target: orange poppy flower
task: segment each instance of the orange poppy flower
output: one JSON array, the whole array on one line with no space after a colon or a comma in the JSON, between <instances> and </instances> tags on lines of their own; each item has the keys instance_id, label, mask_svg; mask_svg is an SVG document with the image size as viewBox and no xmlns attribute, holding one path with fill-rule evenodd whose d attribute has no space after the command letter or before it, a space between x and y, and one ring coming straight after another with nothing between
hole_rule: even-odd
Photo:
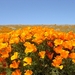
<instances>
[{"instance_id":1,"label":"orange poppy flower","mask_svg":"<svg viewBox=\"0 0 75 75\"><path fill-rule=\"evenodd\" d=\"M41 57L39 58L44 58L45 57L45 53L47 52L44 51L40 51L38 55Z\"/></svg>"},{"instance_id":2,"label":"orange poppy flower","mask_svg":"<svg viewBox=\"0 0 75 75\"><path fill-rule=\"evenodd\" d=\"M63 41L64 40L59 39L55 39L54 44L56 45L54 46L62 45Z\"/></svg>"},{"instance_id":3,"label":"orange poppy flower","mask_svg":"<svg viewBox=\"0 0 75 75\"><path fill-rule=\"evenodd\" d=\"M52 53L47 50L46 49L46 54L49 59L51 60L53 57L54 53Z\"/></svg>"},{"instance_id":4,"label":"orange poppy flower","mask_svg":"<svg viewBox=\"0 0 75 75\"><path fill-rule=\"evenodd\" d=\"M70 53L69 56L69 58L75 59L75 53Z\"/></svg>"},{"instance_id":5,"label":"orange poppy flower","mask_svg":"<svg viewBox=\"0 0 75 75\"><path fill-rule=\"evenodd\" d=\"M46 31L44 34L45 37L48 37L49 35L50 34Z\"/></svg>"},{"instance_id":6,"label":"orange poppy flower","mask_svg":"<svg viewBox=\"0 0 75 75\"><path fill-rule=\"evenodd\" d=\"M34 73L30 70L25 70L27 71L23 74L26 75L32 75Z\"/></svg>"},{"instance_id":7,"label":"orange poppy flower","mask_svg":"<svg viewBox=\"0 0 75 75\"><path fill-rule=\"evenodd\" d=\"M54 51L57 53L61 53L62 51L63 50L61 45L60 45L56 47L55 46Z\"/></svg>"},{"instance_id":8,"label":"orange poppy flower","mask_svg":"<svg viewBox=\"0 0 75 75\"><path fill-rule=\"evenodd\" d=\"M21 31L21 29L17 29L19 30L12 31L11 36L13 38L18 37L20 35Z\"/></svg>"},{"instance_id":9,"label":"orange poppy flower","mask_svg":"<svg viewBox=\"0 0 75 75\"><path fill-rule=\"evenodd\" d=\"M48 41L47 44L48 46L53 47L53 46L52 42Z\"/></svg>"},{"instance_id":10,"label":"orange poppy flower","mask_svg":"<svg viewBox=\"0 0 75 75\"><path fill-rule=\"evenodd\" d=\"M75 59L72 59L72 62L75 63Z\"/></svg>"},{"instance_id":11,"label":"orange poppy flower","mask_svg":"<svg viewBox=\"0 0 75 75\"><path fill-rule=\"evenodd\" d=\"M11 52L12 48L11 50L11 45L8 45L5 49L8 53Z\"/></svg>"},{"instance_id":12,"label":"orange poppy flower","mask_svg":"<svg viewBox=\"0 0 75 75\"><path fill-rule=\"evenodd\" d=\"M11 65L10 63L10 68L18 68L20 63L19 59L17 63L14 59L14 62L13 60Z\"/></svg>"},{"instance_id":13,"label":"orange poppy flower","mask_svg":"<svg viewBox=\"0 0 75 75\"><path fill-rule=\"evenodd\" d=\"M62 32L58 32L58 39L66 40L65 39L66 33Z\"/></svg>"},{"instance_id":14,"label":"orange poppy flower","mask_svg":"<svg viewBox=\"0 0 75 75\"><path fill-rule=\"evenodd\" d=\"M0 61L1 63L4 59L5 58L0 57Z\"/></svg>"},{"instance_id":15,"label":"orange poppy flower","mask_svg":"<svg viewBox=\"0 0 75 75\"><path fill-rule=\"evenodd\" d=\"M63 50L62 51L60 54L61 57L63 58L67 58L69 54L69 51Z\"/></svg>"},{"instance_id":16,"label":"orange poppy flower","mask_svg":"<svg viewBox=\"0 0 75 75\"><path fill-rule=\"evenodd\" d=\"M30 34L27 34L25 38L27 39L31 39L32 38L32 34L28 33Z\"/></svg>"},{"instance_id":17,"label":"orange poppy flower","mask_svg":"<svg viewBox=\"0 0 75 75\"><path fill-rule=\"evenodd\" d=\"M58 67L62 62L62 57L60 56L56 56L55 59L54 58L52 64L54 67Z\"/></svg>"},{"instance_id":18,"label":"orange poppy flower","mask_svg":"<svg viewBox=\"0 0 75 75\"><path fill-rule=\"evenodd\" d=\"M24 45L26 47L32 44L29 42L25 42Z\"/></svg>"},{"instance_id":19,"label":"orange poppy flower","mask_svg":"<svg viewBox=\"0 0 75 75\"><path fill-rule=\"evenodd\" d=\"M31 65L32 61L32 58L30 57L26 57L23 59L24 63L23 65L26 66L27 65Z\"/></svg>"},{"instance_id":20,"label":"orange poppy flower","mask_svg":"<svg viewBox=\"0 0 75 75\"><path fill-rule=\"evenodd\" d=\"M6 75L6 72L2 72L1 74L0 72L0 75Z\"/></svg>"},{"instance_id":21,"label":"orange poppy flower","mask_svg":"<svg viewBox=\"0 0 75 75\"><path fill-rule=\"evenodd\" d=\"M17 70L13 71L11 75L21 75L21 71L19 69L15 69Z\"/></svg>"},{"instance_id":22,"label":"orange poppy flower","mask_svg":"<svg viewBox=\"0 0 75 75\"><path fill-rule=\"evenodd\" d=\"M71 50L73 46L72 43L72 41L70 40L68 41L64 41L62 44L63 47L68 49Z\"/></svg>"},{"instance_id":23,"label":"orange poppy flower","mask_svg":"<svg viewBox=\"0 0 75 75\"><path fill-rule=\"evenodd\" d=\"M67 39L65 40L70 40L74 38L74 35L72 31L71 31L67 33L65 37Z\"/></svg>"},{"instance_id":24,"label":"orange poppy flower","mask_svg":"<svg viewBox=\"0 0 75 75\"><path fill-rule=\"evenodd\" d=\"M75 39L71 40L72 44L72 46L75 46Z\"/></svg>"},{"instance_id":25,"label":"orange poppy flower","mask_svg":"<svg viewBox=\"0 0 75 75\"><path fill-rule=\"evenodd\" d=\"M2 54L1 57L4 58L8 58L9 56L8 50L7 52L6 50L1 53Z\"/></svg>"},{"instance_id":26,"label":"orange poppy flower","mask_svg":"<svg viewBox=\"0 0 75 75\"><path fill-rule=\"evenodd\" d=\"M9 44L18 43L19 43L19 39L20 41L19 37L14 37L16 38L10 38L9 43Z\"/></svg>"},{"instance_id":27,"label":"orange poppy flower","mask_svg":"<svg viewBox=\"0 0 75 75\"><path fill-rule=\"evenodd\" d=\"M35 45L30 43L31 42L25 42L24 46L26 47L25 52L26 54L30 52L36 52L37 50L36 46Z\"/></svg>"}]
</instances>

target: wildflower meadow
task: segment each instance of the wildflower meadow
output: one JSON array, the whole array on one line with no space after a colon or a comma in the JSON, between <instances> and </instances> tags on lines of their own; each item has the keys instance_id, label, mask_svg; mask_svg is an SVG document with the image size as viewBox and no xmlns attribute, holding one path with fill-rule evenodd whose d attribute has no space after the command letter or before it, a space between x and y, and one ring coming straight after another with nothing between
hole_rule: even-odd
<instances>
[{"instance_id":1,"label":"wildflower meadow","mask_svg":"<svg viewBox=\"0 0 75 75\"><path fill-rule=\"evenodd\" d=\"M18 30L13 30L9 32L0 33L0 75L75 75L75 33L71 31L67 32L57 31L54 29L49 27L35 26L27 26L27 27L16 29Z\"/></svg>"}]
</instances>

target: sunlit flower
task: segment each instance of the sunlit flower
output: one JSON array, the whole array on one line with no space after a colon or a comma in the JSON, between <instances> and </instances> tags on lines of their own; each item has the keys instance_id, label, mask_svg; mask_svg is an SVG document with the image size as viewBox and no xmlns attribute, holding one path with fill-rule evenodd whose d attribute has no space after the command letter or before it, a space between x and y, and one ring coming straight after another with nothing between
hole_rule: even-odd
<instances>
[{"instance_id":1,"label":"sunlit flower","mask_svg":"<svg viewBox=\"0 0 75 75\"><path fill-rule=\"evenodd\" d=\"M63 65L61 65L59 66L57 67L62 70L63 69Z\"/></svg>"},{"instance_id":2,"label":"sunlit flower","mask_svg":"<svg viewBox=\"0 0 75 75\"><path fill-rule=\"evenodd\" d=\"M53 43L49 41L48 43L47 41L47 45L51 47L53 47Z\"/></svg>"},{"instance_id":3,"label":"sunlit flower","mask_svg":"<svg viewBox=\"0 0 75 75\"><path fill-rule=\"evenodd\" d=\"M75 53L74 52L69 54L69 58L75 59Z\"/></svg>"},{"instance_id":4,"label":"sunlit flower","mask_svg":"<svg viewBox=\"0 0 75 75\"><path fill-rule=\"evenodd\" d=\"M41 33L39 32L33 35L34 39L31 41L38 43L36 44L40 44L43 40L45 40L44 36L43 35L41 31ZM39 33L40 33L40 34L39 35Z\"/></svg>"},{"instance_id":5,"label":"sunlit flower","mask_svg":"<svg viewBox=\"0 0 75 75\"><path fill-rule=\"evenodd\" d=\"M0 50L7 47L8 45L8 43L0 43Z\"/></svg>"},{"instance_id":6,"label":"sunlit flower","mask_svg":"<svg viewBox=\"0 0 75 75\"><path fill-rule=\"evenodd\" d=\"M4 58L0 57L0 62L3 62Z\"/></svg>"},{"instance_id":7,"label":"sunlit flower","mask_svg":"<svg viewBox=\"0 0 75 75\"><path fill-rule=\"evenodd\" d=\"M30 65L31 65L32 62L32 58L30 57L26 57L23 59L24 63L23 66Z\"/></svg>"},{"instance_id":8,"label":"sunlit flower","mask_svg":"<svg viewBox=\"0 0 75 75\"><path fill-rule=\"evenodd\" d=\"M72 31L69 32L65 34L67 35L65 36L66 40L70 40L74 38L74 35Z\"/></svg>"},{"instance_id":9,"label":"sunlit flower","mask_svg":"<svg viewBox=\"0 0 75 75\"><path fill-rule=\"evenodd\" d=\"M0 38L0 43L2 43L4 41L3 38Z\"/></svg>"},{"instance_id":10,"label":"sunlit flower","mask_svg":"<svg viewBox=\"0 0 75 75\"><path fill-rule=\"evenodd\" d=\"M32 75L34 73L30 70L25 70L27 71L23 74L26 75Z\"/></svg>"},{"instance_id":11,"label":"sunlit flower","mask_svg":"<svg viewBox=\"0 0 75 75\"><path fill-rule=\"evenodd\" d=\"M65 35L66 37L66 33L62 32L58 32L58 38L64 40L66 40Z\"/></svg>"},{"instance_id":12,"label":"sunlit flower","mask_svg":"<svg viewBox=\"0 0 75 75\"><path fill-rule=\"evenodd\" d=\"M56 31L52 28L48 27L38 26L31 26L33 27L28 26L21 29L15 30L14 30L8 33L4 32L6 33L0 33L0 67L1 71L2 71L4 72L0 72L0 75L7 75L11 73L11 75L37 75L38 72L40 75L43 73L40 74L39 72L42 72L47 73L42 70L47 69L45 68L49 67L49 72L52 68L52 70L57 68L58 72L59 71L58 73L63 70L64 70L64 74L67 68L66 67L68 63L67 63L62 59L64 59L68 60L66 59L68 58L72 60L73 61L69 63L73 64L71 65L75 64L75 33L74 33L71 31L67 33L56 30L58 31ZM9 71L9 73L6 72ZM70 68L70 65L69 66Z\"/></svg>"},{"instance_id":13,"label":"sunlit flower","mask_svg":"<svg viewBox=\"0 0 75 75\"><path fill-rule=\"evenodd\" d=\"M59 39L55 39L54 44L56 45L54 46L62 45L63 41L64 40Z\"/></svg>"},{"instance_id":14,"label":"sunlit flower","mask_svg":"<svg viewBox=\"0 0 75 75\"><path fill-rule=\"evenodd\" d=\"M17 70L13 71L11 75L21 75L21 71L19 69L15 69Z\"/></svg>"},{"instance_id":15,"label":"sunlit flower","mask_svg":"<svg viewBox=\"0 0 75 75\"><path fill-rule=\"evenodd\" d=\"M14 52L14 55L11 56L11 60L17 59L18 57L18 52Z\"/></svg>"},{"instance_id":16,"label":"sunlit flower","mask_svg":"<svg viewBox=\"0 0 75 75\"><path fill-rule=\"evenodd\" d=\"M60 65L62 62L62 57L60 56L56 56L55 59L53 59L52 65L55 67L61 66Z\"/></svg>"},{"instance_id":17,"label":"sunlit flower","mask_svg":"<svg viewBox=\"0 0 75 75\"><path fill-rule=\"evenodd\" d=\"M71 50L73 46L72 47L72 43L70 39L69 41L64 41L62 44L63 47L68 49Z\"/></svg>"},{"instance_id":18,"label":"sunlit flower","mask_svg":"<svg viewBox=\"0 0 75 75\"><path fill-rule=\"evenodd\" d=\"M54 51L59 54L59 53L63 52L61 51L63 50L61 45L60 45L56 47L55 46Z\"/></svg>"},{"instance_id":19,"label":"sunlit flower","mask_svg":"<svg viewBox=\"0 0 75 75\"><path fill-rule=\"evenodd\" d=\"M30 43L31 42L25 42L24 45L26 47L25 52L26 54L30 52L36 52L37 50L36 46L35 45Z\"/></svg>"},{"instance_id":20,"label":"sunlit flower","mask_svg":"<svg viewBox=\"0 0 75 75\"><path fill-rule=\"evenodd\" d=\"M49 34L50 33L46 32L44 34L45 37L49 36Z\"/></svg>"},{"instance_id":21,"label":"sunlit flower","mask_svg":"<svg viewBox=\"0 0 75 75\"><path fill-rule=\"evenodd\" d=\"M43 51L40 51L39 54L40 58L44 58L45 57L45 53L47 52Z\"/></svg>"},{"instance_id":22,"label":"sunlit flower","mask_svg":"<svg viewBox=\"0 0 75 75\"><path fill-rule=\"evenodd\" d=\"M5 49L8 53L12 51L11 46L12 45L8 45Z\"/></svg>"},{"instance_id":23,"label":"sunlit flower","mask_svg":"<svg viewBox=\"0 0 75 75\"><path fill-rule=\"evenodd\" d=\"M72 59L72 62L75 63L75 59Z\"/></svg>"},{"instance_id":24,"label":"sunlit flower","mask_svg":"<svg viewBox=\"0 0 75 75\"><path fill-rule=\"evenodd\" d=\"M9 44L18 43L19 43L19 37L14 37L16 38L10 38L9 43Z\"/></svg>"},{"instance_id":25,"label":"sunlit flower","mask_svg":"<svg viewBox=\"0 0 75 75\"><path fill-rule=\"evenodd\" d=\"M10 68L18 68L20 63L19 59L18 61L13 60L15 61L12 61L12 64L10 64Z\"/></svg>"},{"instance_id":26,"label":"sunlit flower","mask_svg":"<svg viewBox=\"0 0 75 75\"><path fill-rule=\"evenodd\" d=\"M4 58L8 58L9 56L9 54L6 50L1 53L2 54L1 57Z\"/></svg>"},{"instance_id":27,"label":"sunlit flower","mask_svg":"<svg viewBox=\"0 0 75 75\"><path fill-rule=\"evenodd\" d=\"M73 39L72 41L71 39L72 46L75 46L75 39Z\"/></svg>"},{"instance_id":28,"label":"sunlit flower","mask_svg":"<svg viewBox=\"0 0 75 75\"><path fill-rule=\"evenodd\" d=\"M69 54L69 51L63 50L62 51L60 54L61 57L63 58L67 58Z\"/></svg>"}]
</instances>

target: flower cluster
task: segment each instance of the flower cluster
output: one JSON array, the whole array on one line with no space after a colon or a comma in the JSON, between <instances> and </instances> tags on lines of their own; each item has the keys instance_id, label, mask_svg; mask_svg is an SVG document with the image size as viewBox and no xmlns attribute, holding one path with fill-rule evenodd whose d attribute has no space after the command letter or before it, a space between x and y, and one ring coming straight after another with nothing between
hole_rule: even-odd
<instances>
[{"instance_id":1,"label":"flower cluster","mask_svg":"<svg viewBox=\"0 0 75 75\"><path fill-rule=\"evenodd\" d=\"M12 32L4 33L0 33L0 75L74 75L75 73L75 69L74 71L75 67L75 33L74 33L71 31L67 33L59 31L57 31L51 28L47 27L35 26L31 26L33 27L26 27L21 29L10 31Z\"/></svg>"}]
</instances>

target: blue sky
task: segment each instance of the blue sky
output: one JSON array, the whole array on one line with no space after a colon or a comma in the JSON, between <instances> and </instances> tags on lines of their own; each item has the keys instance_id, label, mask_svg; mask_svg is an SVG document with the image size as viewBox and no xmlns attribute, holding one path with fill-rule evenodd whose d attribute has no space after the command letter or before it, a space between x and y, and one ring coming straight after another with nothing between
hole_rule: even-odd
<instances>
[{"instance_id":1,"label":"blue sky","mask_svg":"<svg viewBox=\"0 0 75 75\"><path fill-rule=\"evenodd\" d=\"M0 0L0 25L3 24L75 24L75 0Z\"/></svg>"}]
</instances>

